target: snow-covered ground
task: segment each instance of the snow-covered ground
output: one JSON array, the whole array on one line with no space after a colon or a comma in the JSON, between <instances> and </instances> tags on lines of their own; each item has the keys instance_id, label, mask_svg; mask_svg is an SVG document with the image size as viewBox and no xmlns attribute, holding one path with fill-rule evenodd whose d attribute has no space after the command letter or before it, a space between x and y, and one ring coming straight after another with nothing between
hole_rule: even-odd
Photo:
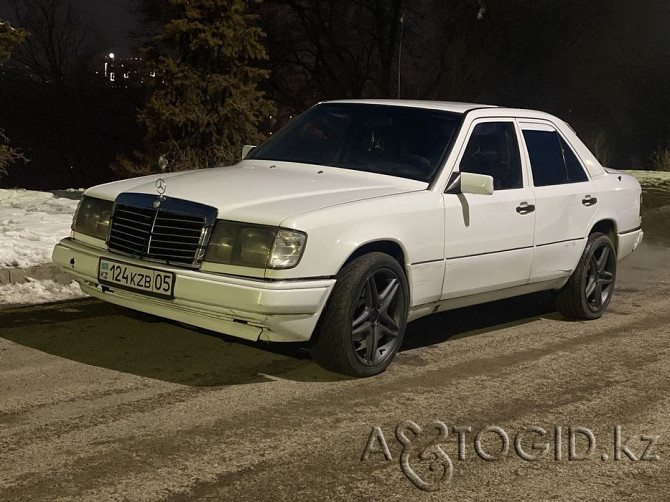
<instances>
[{"instance_id":1,"label":"snow-covered ground","mask_svg":"<svg viewBox=\"0 0 670 502\"><path fill-rule=\"evenodd\" d=\"M655 171L633 170L628 170L626 171L622 171L635 177L636 177L641 184L646 187L660 185L666 187L670 182L670 171Z\"/></svg>"},{"instance_id":2,"label":"snow-covered ground","mask_svg":"<svg viewBox=\"0 0 670 502\"><path fill-rule=\"evenodd\" d=\"M81 190L74 190L51 192L0 189L0 267L16 267L27 268L32 266L51 262L51 255L54 245L61 239L69 235L72 218L81 195Z\"/></svg>"},{"instance_id":3,"label":"snow-covered ground","mask_svg":"<svg viewBox=\"0 0 670 502\"><path fill-rule=\"evenodd\" d=\"M30 304L47 303L70 299L79 298L85 296L76 282L66 285L60 284L52 280L38 280L29 278L27 283L13 283L0 285L0 305L23 305Z\"/></svg>"},{"instance_id":4,"label":"snow-covered ground","mask_svg":"<svg viewBox=\"0 0 670 502\"><path fill-rule=\"evenodd\" d=\"M69 235L73 215L83 190L74 190L47 192L0 189L0 269L17 267L24 268L50 263L54 245L61 239ZM0 304L42 303L78 297L83 295L76 284L66 285L59 284L51 280L35 280L29 279L27 283L0 285Z\"/></svg>"}]
</instances>

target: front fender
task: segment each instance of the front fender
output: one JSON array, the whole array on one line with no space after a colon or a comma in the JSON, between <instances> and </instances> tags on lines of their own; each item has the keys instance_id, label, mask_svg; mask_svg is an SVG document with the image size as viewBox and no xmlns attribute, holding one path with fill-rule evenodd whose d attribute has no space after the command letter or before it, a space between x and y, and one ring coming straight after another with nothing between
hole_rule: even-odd
<instances>
[{"instance_id":1,"label":"front fender","mask_svg":"<svg viewBox=\"0 0 670 502\"><path fill-rule=\"evenodd\" d=\"M349 257L362 246L375 241L390 241L398 244L404 252L407 266L444 259L444 211L442 197L434 192L426 190L370 199L317 210L288 218L280 225L285 228L292 228L306 232L308 236L306 248L300 264L292 270L269 270L265 278L282 279L335 276Z\"/></svg>"}]
</instances>

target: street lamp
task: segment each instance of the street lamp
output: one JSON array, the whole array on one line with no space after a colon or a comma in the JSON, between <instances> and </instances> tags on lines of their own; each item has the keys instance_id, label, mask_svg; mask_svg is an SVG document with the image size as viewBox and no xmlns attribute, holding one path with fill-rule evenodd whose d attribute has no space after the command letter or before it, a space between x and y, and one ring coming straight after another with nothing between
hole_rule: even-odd
<instances>
[{"instance_id":1,"label":"street lamp","mask_svg":"<svg viewBox=\"0 0 670 502\"><path fill-rule=\"evenodd\" d=\"M404 29L404 11L403 11L399 20L400 26L399 50L398 53L398 76L397 95L397 99L400 99L401 95L401 68L402 52L402 48Z\"/></svg>"}]
</instances>

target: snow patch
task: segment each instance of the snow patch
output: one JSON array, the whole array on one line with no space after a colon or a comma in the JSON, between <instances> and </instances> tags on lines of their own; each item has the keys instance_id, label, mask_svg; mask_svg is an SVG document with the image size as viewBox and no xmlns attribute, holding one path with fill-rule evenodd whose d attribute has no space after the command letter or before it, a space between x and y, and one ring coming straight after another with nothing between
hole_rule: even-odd
<instances>
[{"instance_id":1,"label":"snow patch","mask_svg":"<svg viewBox=\"0 0 670 502\"><path fill-rule=\"evenodd\" d=\"M77 298L86 296L81 290L78 284L74 282L68 285L59 284L52 280L37 280L29 279L29 282L8 284L0 286L0 304L33 304L46 303Z\"/></svg>"},{"instance_id":2,"label":"snow patch","mask_svg":"<svg viewBox=\"0 0 670 502\"><path fill-rule=\"evenodd\" d=\"M83 190L68 190L48 192L21 190L0 189L0 268L13 267L25 268L51 262L51 255L56 242L69 235L72 219Z\"/></svg>"},{"instance_id":3,"label":"snow patch","mask_svg":"<svg viewBox=\"0 0 670 502\"><path fill-rule=\"evenodd\" d=\"M640 183L645 186L666 186L670 185L670 171L654 171L632 170L621 171L637 178Z\"/></svg>"}]
</instances>

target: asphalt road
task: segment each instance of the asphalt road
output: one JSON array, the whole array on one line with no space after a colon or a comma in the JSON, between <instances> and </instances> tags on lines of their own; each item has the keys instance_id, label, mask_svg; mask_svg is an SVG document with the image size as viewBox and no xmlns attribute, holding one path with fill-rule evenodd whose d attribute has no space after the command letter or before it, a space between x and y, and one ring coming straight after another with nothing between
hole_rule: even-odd
<instances>
[{"instance_id":1,"label":"asphalt road","mask_svg":"<svg viewBox=\"0 0 670 502\"><path fill-rule=\"evenodd\" d=\"M354 381L325 371L292 347L248 344L166 323L147 324L118 315L108 304L90 300L0 311L0 501L49 500L235 500L627 500L669 500L670 494L670 249L654 239L621 265L615 298L602 320L570 323L554 311L550 295L540 294L436 315L411 324L402 351L385 375ZM513 445L518 431L535 426L545 429L546 436L528 431L520 440L521 451L541 458L535 461L524 460ZM449 434L440 451L429 445L440 429L432 422L441 420ZM409 442L405 448L395 436L396 427L410 419L423 429L415 438L407 422L399 428ZM471 427L463 436L464 459L459 459L456 427ZM412 471L433 492L422 491L410 481ZM592 453L586 460L576 460L588 452L587 432L596 440ZM379 426L367 458L361 460L374 426ZM574 458L570 459L570 433L575 437ZM401 470L402 451L409 453L405 471ZM621 426L620 448L616 448L616 426ZM508 438L508 452L504 456L502 431ZM388 447L388 461L382 452L382 440ZM437 459L434 472L428 469L432 459ZM423 461L417 454L426 447Z\"/></svg>"}]
</instances>

